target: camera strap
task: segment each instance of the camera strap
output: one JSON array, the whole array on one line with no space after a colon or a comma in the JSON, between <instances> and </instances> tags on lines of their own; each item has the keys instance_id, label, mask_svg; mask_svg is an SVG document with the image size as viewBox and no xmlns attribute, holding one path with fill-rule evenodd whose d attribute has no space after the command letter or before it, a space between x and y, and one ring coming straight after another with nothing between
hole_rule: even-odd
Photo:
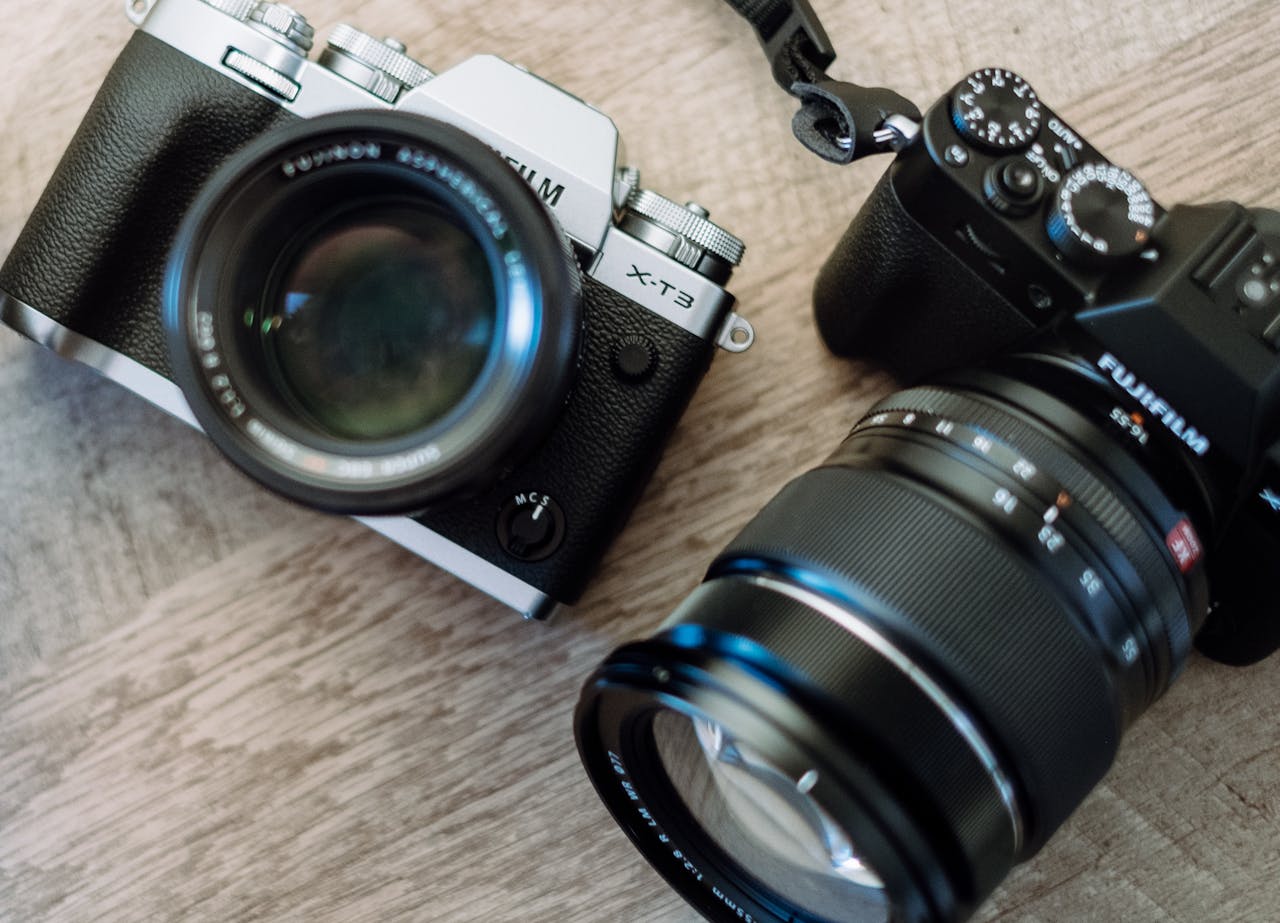
<instances>
[{"instance_id":1,"label":"camera strap","mask_svg":"<svg viewBox=\"0 0 1280 923\"><path fill-rule=\"evenodd\" d=\"M869 155L895 150L906 140L899 121L895 122L894 117L917 123L921 117L919 108L896 92L885 88L870 88L831 79L825 72L837 58L827 34L807 0L726 0L755 30L772 67L774 79L784 90L801 100L801 110L793 117L792 128L798 140L812 151L830 162L845 164Z\"/></svg>"}]
</instances>

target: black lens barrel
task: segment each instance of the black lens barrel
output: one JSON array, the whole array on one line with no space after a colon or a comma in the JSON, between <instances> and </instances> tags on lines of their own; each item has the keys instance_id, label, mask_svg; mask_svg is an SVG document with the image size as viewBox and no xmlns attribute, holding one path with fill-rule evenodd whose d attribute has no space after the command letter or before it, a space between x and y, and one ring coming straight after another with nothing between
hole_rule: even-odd
<instances>
[{"instance_id":1,"label":"black lens barrel","mask_svg":"<svg viewBox=\"0 0 1280 923\"><path fill-rule=\"evenodd\" d=\"M485 143L448 124L408 113L355 111L302 120L265 134L231 157L207 183L180 228L169 262L165 311L174 374L203 429L234 463L263 484L292 499L328 511L362 515L414 512L472 495L523 459L547 436L573 383L581 328L580 273L561 230L535 192ZM401 261L402 269L384 265L374 285L378 251ZM391 235L411 243L401 248L371 245ZM343 244L347 268L325 250ZM401 383L425 393L400 395ZM384 421L353 419L364 414L386 416ZM298 339L274 343L293 329Z\"/></svg>"},{"instance_id":2,"label":"black lens barrel","mask_svg":"<svg viewBox=\"0 0 1280 923\"><path fill-rule=\"evenodd\" d=\"M628 681L620 665L635 655L674 665L711 658L725 696L753 699L758 687L778 690L805 718L763 715L832 775L857 766L854 799L880 838L865 858L886 883L898 919L950 921L966 918L1016 863L1035 853L1108 771L1125 728L1168 688L1184 662L1207 599L1203 563L1179 568L1167 541L1190 525L1133 452L1094 418L1013 374L968 372L891 396L874 408L826 463L794 480L757 515L715 560L702 587L687 599L651 641L623 649L596 674L579 704L579 740L586 762L592 739L606 739ZM813 920L757 882L756 899L785 909L766 920ZM712 919L732 919L696 888L682 892ZM702 840L687 822L656 818L684 832L681 848L696 852ZM671 695L632 698L632 710L675 707ZM718 874L742 881L731 856L720 855ZM641 744L626 755L629 767L653 759ZM656 848L638 831L631 835L648 855Z\"/></svg>"},{"instance_id":3,"label":"black lens barrel","mask_svg":"<svg viewBox=\"0 0 1280 923\"><path fill-rule=\"evenodd\" d=\"M1112 693L1113 684L1092 643L1036 573L1008 555L999 538L964 520L907 485L876 472L836 467L815 470L794 481L760 513L717 561L713 574L754 566L823 588L823 594L856 611L862 598L876 600L878 629L892 635L923 671L944 677L989 739L998 731L1008 762L1017 766L1023 797L1036 807L1023 822L1034 850L1101 777L1112 760L1121 728L1120 709ZM811 681L830 683L832 697L846 695L846 706L861 710L864 678L855 671L842 675L838 662L855 651L854 638L839 646L833 634L830 668ZM903 715L902 733L914 735L919 716ZM810 664L795 664L796 671L806 675Z\"/></svg>"},{"instance_id":4,"label":"black lens barrel","mask_svg":"<svg viewBox=\"0 0 1280 923\"><path fill-rule=\"evenodd\" d=\"M903 818L878 817L885 836L895 844L893 857L863 856L877 871L889 863L920 871L937 866L947 868L948 893L933 900L963 905L994 887L1005 874L1005 862L1019 851L1023 824L1016 795L997 755L987 746L965 712L967 704L911 670L913 653L897 645L870 613L881 607L869 596L860 602L858 619L801 583L767 571L709 579L681 605L657 640L689 647L693 625L702 636L697 645L783 687L831 735L828 741L809 740L816 751L827 753L832 773L854 752L861 769L881 787L875 794L860 792L868 813L889 802L902 806ZM810 484L819 502L830 484ZM913 826L914 837L904 835L904 818ZM791 511L814 512L803 502Z\"/></svg>"}]
</instances>

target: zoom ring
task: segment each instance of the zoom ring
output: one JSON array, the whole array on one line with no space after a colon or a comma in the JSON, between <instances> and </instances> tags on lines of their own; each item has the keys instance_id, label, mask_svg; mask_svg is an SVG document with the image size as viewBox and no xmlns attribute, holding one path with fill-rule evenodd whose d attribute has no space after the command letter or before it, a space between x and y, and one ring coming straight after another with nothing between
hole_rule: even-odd
<instances>
[{"instance_id":1,"label":"zoom ring","mask_svg":"<svg viewBox=\"0 0 1280 923\"><path fill-rule=\"evenodd\" d=\"M1062 601L995 536L917 486L878 468L873 459L866 467L824 467L794 480L751 522L711 566L712 578L759 568L816 588L860 619L870 619L927 673L969 707L971 719L1014 769L1023 794L1026 850L1035 851L1101 778L1112 762L1122 726L1110 674ZM790 665L817 687L856 712L866 707L864 677L839 665L846 660L837 649ZM899 717L903 728L914 727L914 716L905 713Z\"/></svg>"},{"instance_id":2,"label":"zoom ring","mask_svg":"<svg viewBox=\"0 0 1280 923\"><path fill-rule=\"evenodd\" d=\"M1135 510L1121 499L1123 492L1100 471L1091 471L1071 450L1050 435L1046 426L1032 418L1015 417L1013 408L998 407L988 398L969 392L920 386L897 394L873 410L873 414L890 409L930 411L939 416L971 424L1014 446L1053 472L1079 505L1088 510L1141 579L1142 588L1152 595L1137 601L1148 624L1146 633L1153 639L1160 666L1146 704L1159 697L1176 677L1191 648L1191 629L1184 602L1156 539L1156 530L1144 527ZM1064 404L1057 409L1060 423L1076 415Z\"/></svg>"}]
</instances>

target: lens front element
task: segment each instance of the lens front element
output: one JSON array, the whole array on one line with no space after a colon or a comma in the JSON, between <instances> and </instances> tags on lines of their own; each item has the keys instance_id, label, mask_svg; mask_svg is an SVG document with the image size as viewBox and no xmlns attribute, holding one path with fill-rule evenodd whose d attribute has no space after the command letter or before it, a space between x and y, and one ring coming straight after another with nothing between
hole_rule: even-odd
<instances>
[{"instance_id":1,"label":"lens front element","mask_svg":"<svg viewBox=\"0 0 1280 923\"><path fill-rule=\"evenodd\" d=\"M344 208L305 231L283 262L279 285L269 291L260 325L263 353L281 392L291 398L303 418L337 439L384 440L408 435L439 420L464 398L480 375L490 352L498 316L497 294L485 250L469 231L436 206L407 200Z\"/></svg>"},{"instance_id":2,"label":"lens front element","mask_svg":"<svg viewBox=\"0 0 1280 923\"><path fill-rule=\"evenodd\" d=\"M1011 360L1010 371L955 372L945 383L893 394L869 413L827 463L789 483L718 556L704 580L651 638L621 647L592 675L579 701L576 729L583 762L614 817L658 871L710 920L779 923L952 923L968 918L1015 865L1037 852L1111 766L1123 732L1175 679L1208 606L1203 564L1181 568L1165 539L1192 527L1150 472L1163 469L1096 422L1090 401L1068 404L1057 397L1077 375L1069 357L1035 355ZM1078 389L1091 395L1095 382L1085 375Z\"/></svg>"},{"instance_id":3,"label":"lens front element","mask_svg":"<svg viewBox=\"0 0 1280 923\"><path fill-rule=\"evenodd\" d=\"M663 710L654 719L654 744L669 779L693 817L722 850L732 853L745 871L800 908L823 919L848 920L853 907L862 907L861 921L887 920L887 908L881 878L861 861L847 832L810 796L819 776L812 768L794 779L713 719Z\"/></svg>"},{"instance_id":4,"label":"lens front element","mask_svg":"<svg viewBox=\"0 0 1280 923\"><path fill-rule=\"evenodd\" d=\"M230 159L203 190L180 229L168 266L164 310L174 374L202 427L232 461L268 487L305 504L336 512L373 516L420 511L482 490L529 455L557 421L574 376L581 320L578 272L558 227L537 195L489 146L455 128L427 118L395 112L349 112L291 124L263 136Z\"/></svg>"}]
</instances>

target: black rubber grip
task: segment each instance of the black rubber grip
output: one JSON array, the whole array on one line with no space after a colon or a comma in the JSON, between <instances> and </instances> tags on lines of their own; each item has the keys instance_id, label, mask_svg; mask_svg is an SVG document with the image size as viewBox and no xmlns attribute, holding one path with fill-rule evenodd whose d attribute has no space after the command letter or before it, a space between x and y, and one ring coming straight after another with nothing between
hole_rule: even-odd
<instances>
[{"instance_id":1,"label":"black rubber grip","mask_svg":"<svg viewBox=\"0 0 1280 923\"><path fill-rule=\"evenodd\" d=\"M884 174L822 268L814 286L815 321L826 346L838 355L868 359L908 380L979 357L995 354L1034 329L1004 298L948 250L910 215L901 201L894 184L897 163Z\"/></svg>"},{"instance_id":2,"label":"black rubber grip","mask_svg":"<svg viewBox=\"0 0 1280 923\"><path fill-rule=\"evenodd\" d=\"M166 341L160 318L163 276L176 228L204 182L229 155L272 125L297 118L286 110L144 32L136 32L117 59L0 272L0 289L71 329L128 356L170 378Z\"/></svg>"}]
</instances>

